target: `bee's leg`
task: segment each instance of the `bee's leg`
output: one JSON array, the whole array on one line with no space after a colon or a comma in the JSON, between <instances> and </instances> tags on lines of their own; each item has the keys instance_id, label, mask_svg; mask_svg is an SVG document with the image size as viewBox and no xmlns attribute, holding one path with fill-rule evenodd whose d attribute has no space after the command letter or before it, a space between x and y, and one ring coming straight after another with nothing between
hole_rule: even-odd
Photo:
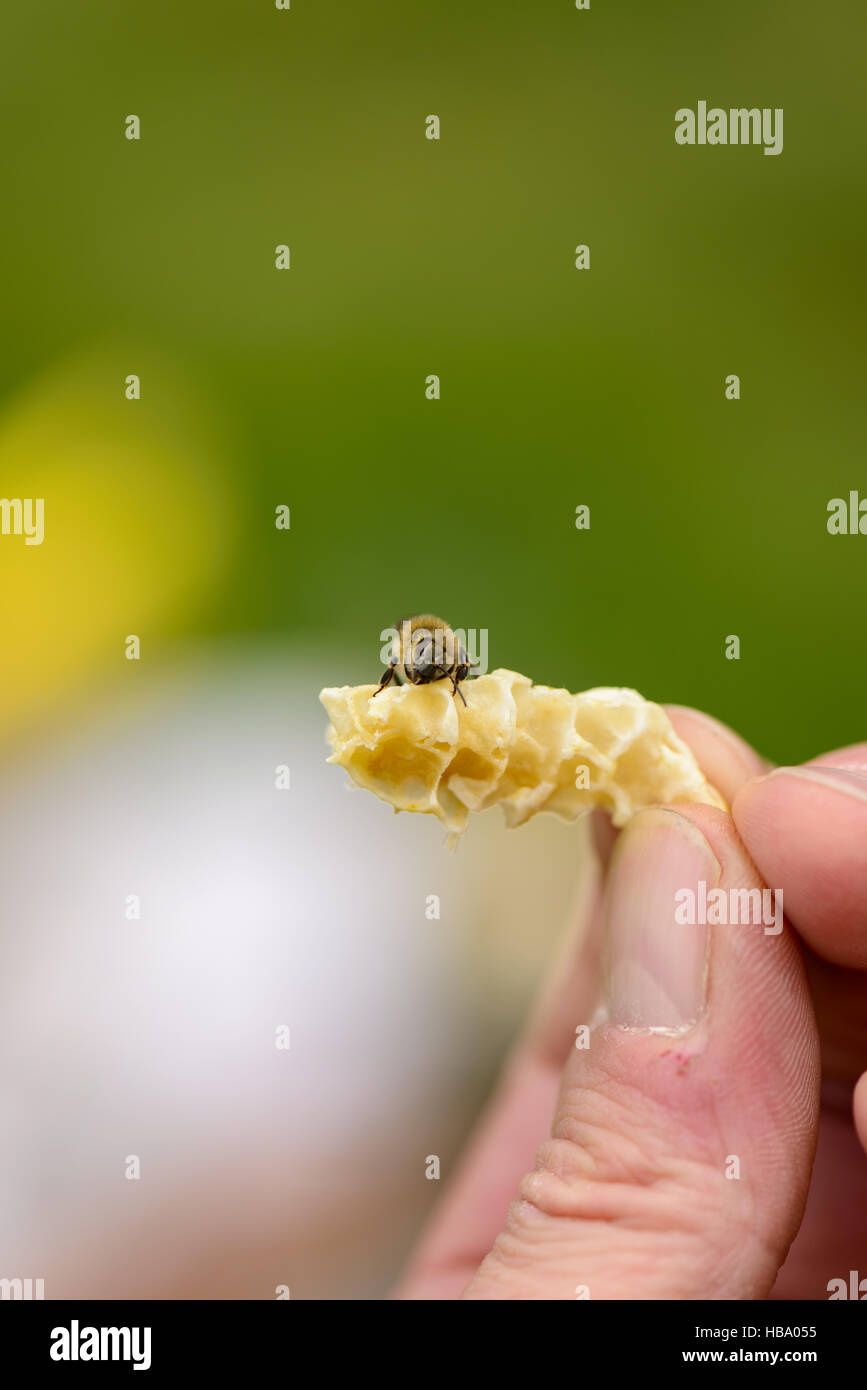
<instances>
[{"instance_id":1,"label":"bee's leg","mask_svg":"<svg viewBox=\"0 0 867 1390\"><path fill-rule=\"evenodd\" d=\"M379 686L371 698L373 698L389 685L395 674L395 670L394 666L389 666L382 674Z\"/></svg>"},{"instance_id":2,"label":"bee's leg","mask_svg":"<svg viewBox=\"0 0 867 1390\"><path fill-rule=\"evenodd\" d=\"M453 691L453 695L459 695L466 708L466 701L452 672L447 671L441 667L437 667L442 672L443 676L448 678L451 680Z\"/></svg>"}]
</instances>

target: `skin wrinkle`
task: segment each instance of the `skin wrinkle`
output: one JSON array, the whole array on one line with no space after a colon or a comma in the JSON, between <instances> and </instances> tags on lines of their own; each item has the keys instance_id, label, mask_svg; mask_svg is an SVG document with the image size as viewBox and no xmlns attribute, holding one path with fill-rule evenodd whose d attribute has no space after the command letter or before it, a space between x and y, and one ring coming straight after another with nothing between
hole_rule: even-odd
<instances>
[{"instance_id":1,"label":"skin wrinkle","mask_svg":"<svg viewBox=\"0 0 867 1390\"><path fill-rule=\"evenodd\" d=\"M621 1296L634 1298L636 1286L646 1290L642 1296L654 1298L689 1297L684 1288L695 1289L694 1298L756 1296L756 1288L767 1293L776 1272L776 1258L767 1243L758 1238L754 1228L744 1224L741 1238L718 1249L707 1240L708 1229L718 1229L711 1220L697 1220L694 1231L683 1230L670 1217L682 1218L683 1206L671 1213L662 1230L656 1222L643 1229L608 1221L581 1221L585 1241L579 1256L594 1273L591 1297L619 1297L624 1279L619 1263L626 1251L632 1291ZM542 1213L541 1220L531 1202L514 1202L504 1229L480 1270L479 1281L483 1287L490 1278L507 1289L514 1276L537 1267L540 1247L570 1245L569 1221ZM762 1269L759 1285L745 1281L741 1264L745 1246L756 1247L755 1263ZM573 1276L575 1256L568 1261L570 1294L576 1283L587 1281ZM673 1286L669 1294L657 1283L660 1266ZM548 1252L546 1278L552 1283ZM643 1237L638 1244L628 1242L636 1235Z\"/></svg>"},{"instance_id":2,"label":"skin wrinkle","mask_svg":"<svg viewBox=\"0 0 867 1390\"><path fill-rule=\"evenodd\" d=\"M612 1184L608 1179L583 1181L576 1185L573 1179L553 1175L547 1171L537 1171L527 1175L521 1187L521 1197L547 1217L565 1217L580 1224L598 1222L641 1230L672 1230L672 1221L683 1230L704 1231L704 1215L695 1203L704 1195L718 1197L723 1194L721 1174L702 1169L700 1182L691 1181L693 1175L683 1176L671 1174L661 1175L658 1181L642 1185L631 1183ZM722 1204L716 1200L707 1202L707 1208L716 1214Z\"/></svg>"},{"instance_id":3,"label":"skin wrinkle","mask_svg":"<svg viewBox=\"0 0 867 1390\"><path fill-rule=\"evenodd\" d=\"M661 1231L659 1220L646 1227L582 1220L582 1248L569 1258L570 1290L578 1281L572 1276L577 1258L594 1270L595 1297L689 1297L687 1290L695 1290L694 1297L755 1297L767 1292L775 1276L777 1264L771 1245L758 1238L754 1226L727 1221L725 1231L737 1233L737 1240L724 1240L719 1248L708 1239L708 1231L723 1234L713 1211L704 1223L694 1205L690 1209L696 1220L695 1231L683 1231L672 1217L682 1219L683 1203L670 1216ZM541 1214L524 1200L512 1205L505 1228L464 1295L490 1297L489 1280L507 1289L517 1279L516 1297L526 1297L520 1278L525 1270L538 1270L540 1247L545 1251L545 1284L552 1282L550 1244L571 1246L570 1222ZM746 1263L760 1270L759 1280L748 1281L743 1274L743 1255L752 1244L756 1255ZM631 1292L623 1293L624 1271L622 1263L625 1254ZM552 1297L537 1290L533 1296ZM665 1280L660 1286L660 1269Z\"/></svg>"},{"instance_id":4,"label":"skin wrinkle","mask_svg":"<svg viewBox=\"0 0 867 1390\"><path fill-rule=\"evenodd\" d=\"M630 1130L635 1128L635 1114L641 1114L643 1133L647 1133L652 1143L664 1145L666 1129L670 1127L671 1113L663 1104L651 1101L653 1109L648 1112L648 1096L636 1088L629 1088L635 1099L631 1106L625 1102L618 1102L617 1108L623 1112L623 1118L610 1123L610 1116L604 1124L589 1117L588 1112L598 1099L598 1092L582 1088L584 1099L570 1106L570 1113L559 1115L554 1127L554 1137L549 1143L562 1141L582 1151L595 1166L612 1161L611 1140L612 1134L618 1144L628 1141L642 1162L624 1178L609 1169L606 1173L606 1179L614 1182L653 1181L653 1174L647 1179L640 1178L639 1174L659 1162L658 1154L648 1154L630 1137ZM595 1152L590 1146L597 1135L601 1136L601 1142Z\"/></svg>"},{"instance_id":5,"label":"skin wrinkle","mask_svg":"<svg viewBox=\"0 0 867 1390\"><path fill-rule=\"evenodd\" d=\"M607 1224L624 1224L633 1229L645 1229L638 1217L649 1189L665 1197L657 1212L651 1205L647 1229L662 1221L664 1230L670 1229L673 1214L681 1224L686 1213L692 1218L690 1224L699 1232L714 1223L696 1211L696 1197L704 1187L718 1199L708 1203L713 1217L717 1206L726 1207L726 1226L729 1237L733 1223L752 1237L756 1229L756 1197L752 1184L739 1182L736 1188L724 1188L723 1160L733 1149L722 1142L715 1158L693 1162L688 1169L671 1166L665 1153L666 1129L672 1118L664 1104L651 1100L659 1126L654 1125L654 1143L659 1143L661 1156L652 1154L630 1170L623 1162L624 1125L609 1116L605 1125L588 1120L587 1112L605 1091L596 1081L582 1100L573 1095L568 1102L569 1113L554 1126L561 1136L542 1146L537 1157L537 1169L524 1180L520 1193L547 1214L578 1220L604 1219ZM625 1112L627 1124L639 1107L646 1108L649 1096L634 1086L615 1096L615 1107ZM721 1136L723 1125L713 1087L705 1095L706 1108L715 1120L709 1130ZM682 1197L680 1201L668 1211L666 1184ZM635 1196L638 1182L642 1194L637 1208L628 1212L630 1191ZM600 1200L611 1199L616 1209L607 1213L600 1210ZM607 1166L603 1177L594 1175L601 1157ZM590 1158L594 1178L588 1178L582 1160ZM570 1186L577 1178L582 1189L569 1195ZM546 1176L552 1178L553 1190L539 1181ZM608 1081L620 1093L622 1085L609 1076ZM552 1162L556 1158L568 1158L573 1155L572 1163ZM707 1084L693 1076L694 1087ZM610 1167L616 1155L619 1171ZM632 1153L640 1149L633 1141Z\"/></svg>"},{"instance_id":6,"label":"skin wrinkle","mask_svg":"<svg viewBox=\"0 0 867 1390\"><path fill-rule=\"evenodd\" d=\"M723 1126L716 1095L711 1090L706 1097L706 1109L713 1117L714 1123L706 1128L721 1137L715 1151L700 1159L681 1160L679 1156L674 1160L665 1153L666 1126L670 1126L670 1113L658 1105L659 1136L653 1140L660 1145L660 1152L646 1157L648 1172L646 1177L633 1170L624 1175L609 1169L599 1181L608 1185L617 1184L634 1187L638 1183L642 1188L664 1190L668 1184L693 1193L702 1185L683 1179L684 1170L700 1177L706 1175L715 1191L748 1200L750 1209L746 1223L751 1224L755 1214L755 1195L751 1184L738 1185L736 1189L720 1188L718 1183L730 1181L724 1177L724 1159L734 1149L721 1138ZM566 1124L579 1132L564 1135L565 1143L577 1145L587 1153L587 1121L567 1118ZM548 1168L554 1176L566 1180L577 1171L557 1170ZM546 1166L547 1146L543 1146L539 1157L542 1167ZM612 1155L609 1141L605 1150L605 1160L610 1163ZM623 1131L614 1131L616 1144L622 1143ZM639 1092L639 1100L646 1102L647 1097ZM606 1142L610 1140L609 1132L605 1131Z\"/></svg>"},{"instance_id":7,"label":"skin wrinkle","mask_svg":"<svg viewBox=\"0 0 867 1390\"><path fill-rule=\"evenodd\" d=\"M555 1178L580 1181L603 1181L618 1185L651 1186L663 1175L653 1171L653 1159L643 1153L641 1147L622 1133L584 1117L580 1118L569 1116L557 1127L558 1133L539 1147L533 1172L548 1173ZM629 1156L621 1153L625 1141L629 1144L633 1163L629 1163ZM616 1147L612 1146L612 1134Z\"/></svg>"}]
</instances>

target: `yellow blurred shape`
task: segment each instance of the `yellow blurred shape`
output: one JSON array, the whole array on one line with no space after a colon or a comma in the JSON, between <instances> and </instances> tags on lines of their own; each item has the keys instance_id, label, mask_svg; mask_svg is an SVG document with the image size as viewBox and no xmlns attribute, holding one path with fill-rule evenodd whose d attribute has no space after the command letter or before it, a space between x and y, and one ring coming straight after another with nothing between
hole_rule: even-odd
<instances>
[{"instance_id":1,"label":"yellow blurred shape","mask_svg":"<svg viewBox=\"0 0 867 1390\"><path fill-rule=\"evenodd\" d=\"M5 739L78 692L99 671L133 675L139 664L124 657L126 636L140 637L142 661L156 655L160 640L188 616L222 567L229 540L230 517L225 480L202 410L188 402L164 364L126 366L129 353L93 356L69 364L31 387L0 414L0 498L44 500L44 538L42 544L26 544L23 534L0 533L0 623L3 679L0 683L0 738ZM142 379L142 400L125 399L125 373L135 370ZM0 523L11 513L0 509Z\"/></svg>"}]
</instances>

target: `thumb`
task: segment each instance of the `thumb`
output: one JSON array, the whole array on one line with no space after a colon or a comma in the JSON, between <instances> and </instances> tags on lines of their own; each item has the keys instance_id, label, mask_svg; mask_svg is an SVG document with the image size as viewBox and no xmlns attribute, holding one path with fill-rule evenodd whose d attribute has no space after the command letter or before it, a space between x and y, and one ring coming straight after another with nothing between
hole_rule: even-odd
<instances>
[{"instance_id":1,"label":"thumb","mask_svg":"<svg viewBox=\"0 0 867 1390\"><path fill-rule=\"evenodd\" d=\"M818 1044L799 951L786 925L728 925L748 905L761 914L761 883L727 816L709 807L644 810L621 833L611 864L605 898L607 1017L590 1032L587 1050L573 1049L564 1072L551 1138L543 1145L500 1234L464 1293L472 1299L753 1299L767 1295L802 1218L814 1148L818 1108ZM711 924L683 924L692 892L698 918L706 895Z\"/></svg>"}]
</instances>

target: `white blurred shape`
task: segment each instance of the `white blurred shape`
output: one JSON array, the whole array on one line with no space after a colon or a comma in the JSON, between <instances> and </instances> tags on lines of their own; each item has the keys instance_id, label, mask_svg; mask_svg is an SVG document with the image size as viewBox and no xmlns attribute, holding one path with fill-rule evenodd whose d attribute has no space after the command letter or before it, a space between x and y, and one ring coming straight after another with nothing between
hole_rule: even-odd
<instances>
[{"instance_id":1,"label":"white blurred shape","mask_svg":"<svg viewBox=\"0 0 867 1390\"><path fill-rule=\"evenodd\" d=\"M149 677L144 664L84 727L23 753L0 783L0 834L4 864L0 1024L2 1148L0 1155L0 1277L45 1277L47 1296L184 1296L272 1297L275 1278L307 1297L378 1292L436 1185L423 1179L426 1154L450 1155L555 935L572 885L575 830L550 821L512 833L482 817L453 856L433 818L402 816L347 786L342 771L326 765L325 716L316 697L331 670L315 658L290 664L245 648ZM141 1181L123 1177L128 1154L141 1157ZM441 920L424 917L429 894L441 897ZM141 920L124 916L129 894L141 898ZM291 789L275 788L276 768L290 766ZM274 1047L279 1024L290 1027L289 1051Z\"/></svg>"}]
</instances>

